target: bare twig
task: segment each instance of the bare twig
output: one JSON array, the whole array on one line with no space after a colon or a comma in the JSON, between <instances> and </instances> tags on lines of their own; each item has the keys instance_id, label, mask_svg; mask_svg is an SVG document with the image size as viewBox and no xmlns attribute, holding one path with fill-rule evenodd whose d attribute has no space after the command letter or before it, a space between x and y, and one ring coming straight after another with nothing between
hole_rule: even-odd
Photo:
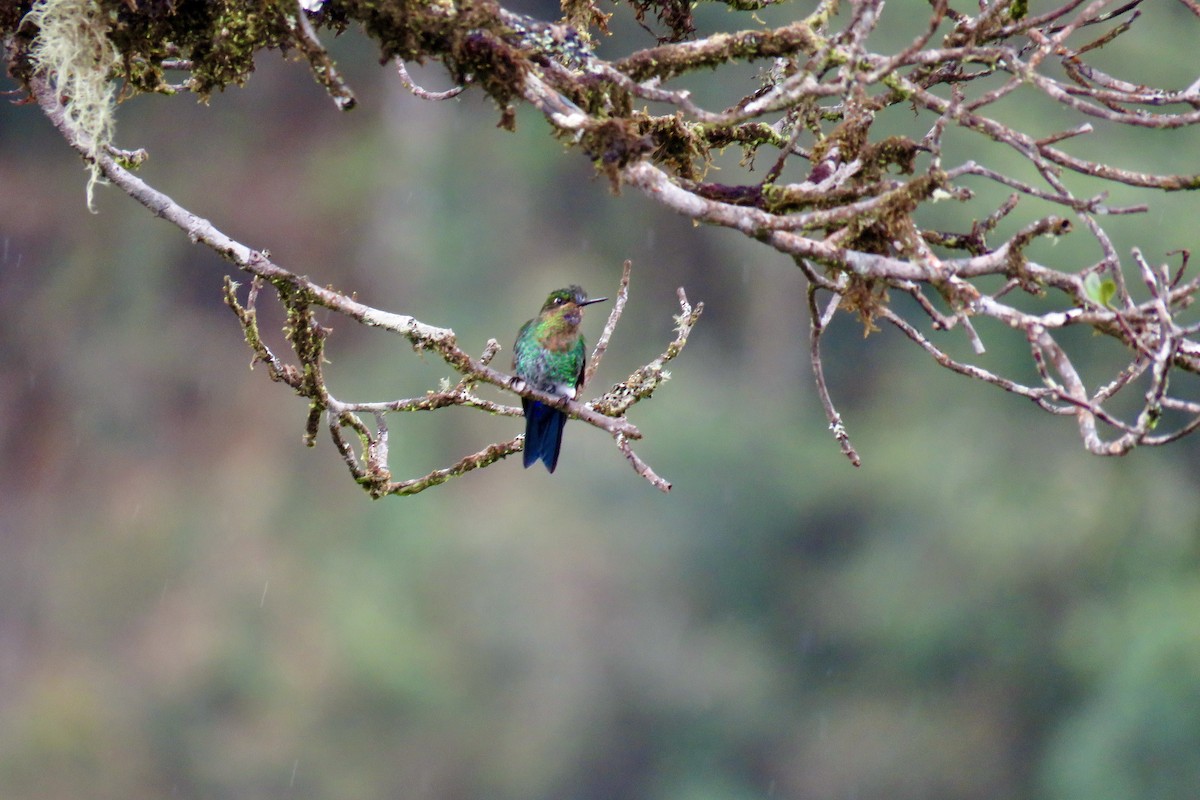
<instances>
[{"instance_id":1,"label":"bare twig","mask_svg":"<svg viewBox=\"0 0 1200 800\"><path fill-rule=\"evenodd\" d=\"M816 298L818 287L810 284L808 291L808 298L810 322L810 358L819 396L829 422L829 427L843 452L855 467L861 466L861 459L851 442L840 414L836 409L826 383L820 351L820 339L826 327L832 319L842 299L842 295L834 293L824 310L819 309Z\"/></svg>"},{"instance_id":2,"label":"bare twig","mask_svg":"<svg viewBox=\"0 0 1200 800\"><path fill-rule=\"evenodd\" d=\"M618 449L623 453L630 462L636 473L644 478L656 488L665 493L670 491L671 484L656 474L632 449L624 436L618 435L616 441Z\"/></svg>"},{"instance_id":3,"label":"bare twig","mask_svg":"<svg viewBox=\"0 0 1200 800\"><path fill-rule=\"evenodd\" d=\"M347 111L353 108L357 103L356 97L350 88L346 85L328 52L320 42L302 6L297 4L293 16L289 16L296 43L307 59L314 77L326 90L339 110Z\"/></svg>"},{"instance_id":4,"label":"bare twig","mask_svg":"<svg viewBox=\"0 0 1200 800\"><path fill-rule=\"evenodd\" d=\"M402 84L413 94L422 99L433 101L440 101L450 99L462 93L464 86L457 86L445 91L437 92L424 89L414 82L408 72L404 61L396 58L396 67Z\"/></svg>"},{"instance_id":5,"label":"bare twig","mask_svg":"<svg viewBox=\"0 0 1200 800\"><path fill-rule=\"evenodd\" d=\"M632 261L627 259L623 264L623 271L613 305L605 325L588 362L581 386L581 390L590 382L607 350L610 339L623 312L628 298L628 289L631 276Z\"/></svg>"}]
</instances>

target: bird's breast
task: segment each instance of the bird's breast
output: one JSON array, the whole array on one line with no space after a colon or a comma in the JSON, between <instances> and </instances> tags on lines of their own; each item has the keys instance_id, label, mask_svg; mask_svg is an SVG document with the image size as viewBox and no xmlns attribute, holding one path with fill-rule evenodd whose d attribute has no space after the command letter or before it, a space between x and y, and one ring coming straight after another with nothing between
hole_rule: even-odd
<instances>
[{"instance_id":1,"label":"bird's breast","mask_svg":"<svg viewBox=\"0 0 1200 800\"><path fill-rule=\"evenodd\" d=\"M546 349L552 352L559 353L565 352L573 348L579 340L579 336L577 332L569 331L563 331L559 332L551 332L539 342Z\"/></svg>"}]
</instances>

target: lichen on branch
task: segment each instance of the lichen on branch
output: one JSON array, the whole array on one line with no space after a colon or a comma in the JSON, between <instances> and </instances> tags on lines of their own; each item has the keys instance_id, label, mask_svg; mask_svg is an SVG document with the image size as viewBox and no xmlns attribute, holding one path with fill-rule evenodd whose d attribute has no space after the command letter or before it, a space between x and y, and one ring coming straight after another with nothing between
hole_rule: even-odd
<instances>
[{"instance_id":1,"label":"lichen on branch","mask_svg":"<svg viewBox=\"0 0 1200 800\"><path fill-rule=\"evenodd\" d=\"M39 0L24 17L24 23L37 30L28 49L28 66L31 71L42 74L64 100L64 120L72 127L90 158L89 177L86 188L88 209L93 209L94 187L103 178L94 158L111 144L115 125L116 84L110 79L119 62L119 53L108 35L108 22L103 9L92 0Z\"/></svg>"}]
</instances>

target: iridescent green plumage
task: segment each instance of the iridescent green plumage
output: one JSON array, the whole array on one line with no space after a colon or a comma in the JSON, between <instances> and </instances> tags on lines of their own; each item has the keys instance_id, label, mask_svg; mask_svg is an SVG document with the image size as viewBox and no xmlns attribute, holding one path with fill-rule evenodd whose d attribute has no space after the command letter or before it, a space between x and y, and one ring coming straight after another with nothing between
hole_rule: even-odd
<instances>
[{"instance_id":1,"label":"iridescent green plumage","mask_svg":"<svg viewBox=\"0 0 1200 800\"><path fill-rule=\"evenodd\" d=\"M602 301L608 298L589 300L581 287L574 285L550 293L538 317L529 321L521 328L515 344L513 365L516 375L536 390L574 399L581 381L586 361L586 346L580 328L583 306ZM550 472L554 471L560 450L565 414L540 402L522 398L526 419L526 431L523 462L527 468L541 458Z\"/></svg>"}]
</instances>

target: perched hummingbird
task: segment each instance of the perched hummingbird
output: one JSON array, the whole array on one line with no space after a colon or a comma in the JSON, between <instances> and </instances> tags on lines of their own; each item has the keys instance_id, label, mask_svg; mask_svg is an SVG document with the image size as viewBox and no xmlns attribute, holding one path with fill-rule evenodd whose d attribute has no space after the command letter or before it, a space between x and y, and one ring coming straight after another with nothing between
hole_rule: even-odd
<instances>
[{"instance_id":1,"label":"perched hummingbird","mask_svg":"<svg viewBox=\"0 0 1200 800\"><path fill-rule=\"evenodd\" d=\"M586 291L576 285L551 292L536 319L529 320L520 330L515 343L513 365L516 375L532 388L573 399L581 382L586 362L586 347L580 328L583 306L604 301L608 298L587 299ZM563 428L568 415L538 401L522 398L526 422L523 462L526 469L541 458L551 473L555 470L561 445Z\"/></svg>"}]
</instances>

